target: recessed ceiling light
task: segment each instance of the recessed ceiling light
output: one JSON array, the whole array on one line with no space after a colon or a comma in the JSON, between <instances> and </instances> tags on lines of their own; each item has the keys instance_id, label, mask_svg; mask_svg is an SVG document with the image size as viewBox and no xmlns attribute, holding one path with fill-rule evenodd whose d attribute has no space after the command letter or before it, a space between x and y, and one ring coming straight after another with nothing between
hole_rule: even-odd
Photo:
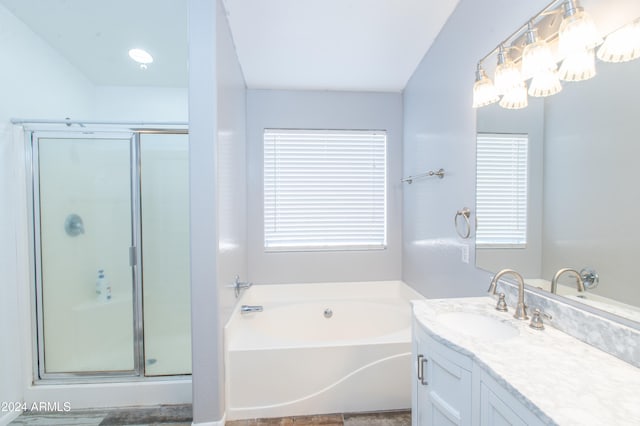
<instances>
[{"instance_id":1,"label":"recessed ceiling light","mask_svg":"<svg viewBox=\"0 0 640 426\"><path fill-rule=\"evenodd\" d=\"M146 51L142 49L136 48L129 50L128 54L133 60L141 64L149 64L153 62L153 57Z\"/></svg>"}]
</instances>

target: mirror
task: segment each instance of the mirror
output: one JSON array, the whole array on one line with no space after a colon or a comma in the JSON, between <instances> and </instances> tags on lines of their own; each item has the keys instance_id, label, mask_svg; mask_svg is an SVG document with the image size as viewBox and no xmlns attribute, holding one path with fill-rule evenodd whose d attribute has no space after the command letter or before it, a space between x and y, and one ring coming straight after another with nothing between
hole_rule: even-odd
<instances>
[{"instance_id":1,"label":"mirror","mask_svg":"<svg viewBox=\"0 0 640 426\"><path fill-rule=\"evenodd\" d=\"M529 107L521 110L506 110L495 104L477 110L477 134L528 134L527 209L526 243L517 247L482 243L480 236L476 250L476 267L494 272L504 268L511 268L520 272L530 286L548 290L553 276L560 268L571 267L580 270L586 267L594 269L599 275L599 285L582 293L577 291L575 278L566 274L560 279L557 294L640 323L640 288L632 272L640 252L640 188L638 175L640 152L640 59L625 63L597 63L597 77L587 81L563 84L563 92L547 98L529 98ZM478 230L483 226L483 217L478 206ZM478 195L483 183L478 179Z\"/></svg>"}]
</instances>

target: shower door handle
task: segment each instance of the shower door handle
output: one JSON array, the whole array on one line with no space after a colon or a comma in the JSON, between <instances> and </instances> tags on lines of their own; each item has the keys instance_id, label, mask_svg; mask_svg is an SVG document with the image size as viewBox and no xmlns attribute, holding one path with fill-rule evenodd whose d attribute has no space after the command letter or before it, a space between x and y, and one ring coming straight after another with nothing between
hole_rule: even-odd
<instances>
[{"instance_id":1,"label":"shower door handle","mask_svg":"<svg viewBox=\"0 0 640 426\"><path fill-rule=\"evenodd\" d=\"M135 246L131 246L130 248L129 246L129 262L132 267L137 265L137 255L136 248Z\"/></svg>"}]
</instances>

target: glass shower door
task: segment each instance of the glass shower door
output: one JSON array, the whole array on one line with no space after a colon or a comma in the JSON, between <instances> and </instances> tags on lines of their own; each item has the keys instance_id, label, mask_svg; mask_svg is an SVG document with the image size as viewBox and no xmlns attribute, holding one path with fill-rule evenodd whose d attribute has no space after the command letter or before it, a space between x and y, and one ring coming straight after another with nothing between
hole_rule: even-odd
<instances>
[{"instance_id":1,"label":"glass shower door","mask_svg":"<svg viewBox=\"0 0 640 426\"><path fill-rule=\"evenodd\" d=\"M39 277L38 293L40 330L39 343L40 360L46 360L39 368L41 376L61 374L90 374L111 373L134 374L136 369L134 337L134 308L133 285L134 279L129 250L134 244L131 184L131 163L132 135L121 135L93 137L89 135L71 137L35 134L33 138L36 167L35 187L36 235L40 258L36 260L36 272Z\"/></svg>"},{"instance_id":2,"label":"glass shower door","mask_svg":"<svg viewBox=\"0 0 640 426\"><path fill-rule=\"evenodd\" d=\"M191 374L189 227L189 194L188 135L184 133L140 133L140 190L142 243L144 343L145 376Z\"/></svg>"}]
</instances>

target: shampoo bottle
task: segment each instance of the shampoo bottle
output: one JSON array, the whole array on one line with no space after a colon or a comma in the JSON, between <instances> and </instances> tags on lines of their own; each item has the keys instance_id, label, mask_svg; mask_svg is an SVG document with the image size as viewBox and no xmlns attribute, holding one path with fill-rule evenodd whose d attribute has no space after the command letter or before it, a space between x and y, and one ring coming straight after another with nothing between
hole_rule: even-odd
<instances>
[{"instance_id":1,"label":"shampoo bottle","mask_svg":"<svg viewBox=\"0 0 640 426\"><path fill-rule=\"evenodd\" d=\"M96 292L97 300L101 302L107 302L111 300L111 288L109 283L105 275L104 270L100 269L98 271L98 277L96 283Z\"/></svg>"}]
</instances>

